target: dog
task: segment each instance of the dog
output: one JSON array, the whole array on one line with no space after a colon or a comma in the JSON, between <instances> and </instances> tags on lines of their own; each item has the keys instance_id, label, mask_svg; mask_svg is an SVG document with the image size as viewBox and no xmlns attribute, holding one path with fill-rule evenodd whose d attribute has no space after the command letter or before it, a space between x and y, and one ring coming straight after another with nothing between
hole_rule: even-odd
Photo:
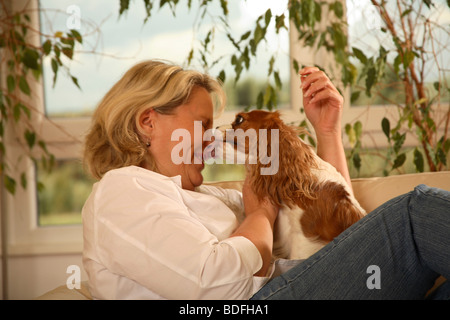
<instances>
[{"instance_id":1,"label":"dog","mask_svg":"<svg viewBox=\"0 0 450 320\"><path fill-rule=\"evenodd\" d=\"M274 244L273 255L278 258L293 259L306 259L330 242L343 231L367 214L355 198L345 179L333 166L319 158L311 146L305 143L299 136L301 128L288 125L281 120L279 112L271 112L259 110L238 113L231 125L233 133L240 129L247 133L251 128L259 141L238 146L236 135L229 135L229 129L225 131L224 140L246 154L246 174L249 179L253 190L259 199L268 197L272 203L280 208L279 214L274 227ZM266 152L270 155L270 159L278 161L278 167L268 162ZM272 134L260 135L265 131L260 129L277 133L279 138ZM271 165L272 173L264 173ZM262 142L262 138L268 143L266 147ZM259 155L259 159L255 160L255 155Z\"/></svg>"}]
</instances>

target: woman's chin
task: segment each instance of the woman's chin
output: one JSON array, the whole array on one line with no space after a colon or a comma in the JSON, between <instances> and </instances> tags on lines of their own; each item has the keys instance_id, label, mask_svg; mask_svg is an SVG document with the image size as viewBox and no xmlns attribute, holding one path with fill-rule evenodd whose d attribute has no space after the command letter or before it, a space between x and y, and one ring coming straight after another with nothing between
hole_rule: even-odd
<instances>
[{"instance_id":1,"label":"woman's chin","mask_svg":"<svg viewBox=\"0 0 450 320\"><path fill-rule=\"evenodd\" d=\"M202 173L200 172L204 169L204 164L198 164L196 165L192 165L195 167L191 167L189 173L187 177L186 182L183 186L184 189L194 190L194 189L202 184L204 179Z\"/></svg>"}]
</instances>

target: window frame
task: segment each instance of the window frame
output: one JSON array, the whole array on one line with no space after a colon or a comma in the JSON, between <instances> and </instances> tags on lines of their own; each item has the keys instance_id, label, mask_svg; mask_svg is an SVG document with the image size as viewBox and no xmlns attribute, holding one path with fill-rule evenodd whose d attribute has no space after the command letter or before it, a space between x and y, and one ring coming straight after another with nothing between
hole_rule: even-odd
<instances>
[{"instance_id":1,"label":"window frame","mask_svg":"<svg viewBox=\"0 0 450 320\"><path fill-rule=\"evenodd\" d=\"M22 159L19 172L25 171L29 182L26 191L19 186L14 197L2 190L5 195L8 232L8 242L9 254L33 254L78 253L82 252L83 242L82 225L58 226L38 226L38 211L36 189L32 187L36 179L36 174L34 166L31 161ZM79 159L81 155L83 138L90 123L90 117L70 118L53 118L49 120L42 117L36 117L35 121L36 125L50 152L58 159ZM349 103L350 90L346 89L344 93L345 103L342 124L352 123L357 120L361 121L365 130L363 140L365 147L375 146L380 147L386 146L387 142L381 129L381 118L386 117L393 121L397 113L396 107L385 106L351 107ZM299 76L295 72L291 65L290 78L290 108L282 110L282 118L289 122L295 121L299 123L306 118L300 111L302 104ZM330 54L322 51L316 52L299 44L295 28L290 28L290 57L300 57L304 64L314 64L325 59L334 60ZM44 113L44 95L43 80L37 82L30 78L30 86L34 95L33 99L35 106L40 112ZM229 124L233 121L236 111L226 111L215 121L215 125ZM11 158L19 159L22 150L14 138L8 141ZM11 7L18 9L27 4L35 8L38 4L38 0L21 0L12 2ZM38 9L30 12L31 20L39 30L39 14ZM414 140L408 139L405 144L415 144ZM35 37L34 41L39 46L40 37ZM348 142L344 136L344 146L349 147ZM345 8L345 0L338 0L343 2Z\"/></svg>"}]
</instances>

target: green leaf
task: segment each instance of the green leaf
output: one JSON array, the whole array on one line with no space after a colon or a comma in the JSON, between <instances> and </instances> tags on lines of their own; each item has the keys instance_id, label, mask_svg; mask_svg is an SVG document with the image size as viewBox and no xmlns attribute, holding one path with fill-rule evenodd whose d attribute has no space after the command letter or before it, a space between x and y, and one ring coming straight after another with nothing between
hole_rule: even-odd
<instances>
[{"instance_id":1,"label":"green leaf","mask_svg":"<svg viewBox=\"0 0 450 320\"><path fill-rule=\"evenodd\" d=\"M360 121L356 121L354 125L354 129L357 140L359 140L361 138L362 132L362 123Z\"/></svg>"},{"instance_id":2,"label":"green leaf","mask_svg":"<svg viewBox=\"0 0 450 320\"><path fill-rule=\"evenodd\" d=\"M120 0L120 3L119 16L123 14L124 12L128 10L129 6L129 4L130 0Z\"/></svg>"},{"instance_id":3,"label":"green leaf","mask_svg":"<svg viewBox=\"0 0 450 320\"><path fill-rule=\"evenodd\" d=\"M22 58L22 63L23 61L24 65L31 69L37 70L39 68L39 64L38 62L39 58L39 54L37 51L29 49L26 49Z\"/></svg>"},{"instance_id":4,"label":"green leaf","mask_svg":"<svg viewBox=\"0 0 450 320\"><path fill-rule=\"evenodd\" d=\"M39 147L46 153L48 154L49 153L47 149L46 144L43 140L39 140L38 143Z\"/></svg>"},{"instance_id":5,"label":"green leaf","mask_svg":"<svg viewBox=\"0 0 450 320\"><path fill-rule=\"evenodd\" d=\"M62 50L63 54L67 56L70 59L74 58L73 57L73 49L68 47L63 47Z\"/></svg>"},{"instance_id":6,"label":"green leaf","mask_svg":"<svg viewBox=\"0 0 450 320\"><path fill-rule=\"evenodd\" d=\"M447 159L446 155L442 149L443 148L438 148L436 154L437 160L439 160L442 164L446 165L447 161Z\"/></svg>"},{"instance_id":7,"label":"green leaf","mask_svg":"<svg viewBox=\"0 0 450 320\"><path fill-rule=\"evenodd\" d=\"M59 44L54 44L53 46L53 50L57 59L59 60L61 52L61 50Z\"/></svg>"},{"instance_id":8,"label":"green leaf","mask_svg":"<svg viewBox=\"0 0 450 320\"><path fill-rule=\"evenodd\" d=\"M263 107L264 100L264 96L262 92L261 91L258 95L256 105L257 109L262 109Z\"/></svg>"},{"instance_id":9,"label":"green leaf","mask_svg":"<svg viewBox=\"0 0 450 320\"><path fill-rule=\"evenodd\" d=\"M390 140L390 123L388 119L384 117L382 120L382 129L384 133L388 139L389 142Z\"/></svg>"},{"instance_id":10,"label":"green leaf","mask_svg":"<svg viewBox=\"0 0 450 320\"><path fill-rule=\"evenodd\" d=\"M273 87L271 85L267 85L264 95L263 103L264 105L268 105L270 100L271 100L272 96Z\"/></svg>"},{"instance_id":11,"label":"green leaf","mask_svg":"<svg viewBox=\"0 0 450 320\"><path fill-rule=\"evenodd\" d=\"M74 39L81 44L82 44L83 39L82 38L81 34L76 30L75 29L71 29L70 31Z\"/></svg>"},{"instance_id":12,"label":"green leaf","mask_svg":"<svg viewBox=\"0 0 450 320\"><path fill-rule=\"evenodd\" d=\"M5 187L9 193L10 192L13 196L15 194L16 186L16 181L14 179L7 175L5 175L4 178L4 183Z\"/></svg>"},{"instance_id":13,"label":"green leaf","mask_svg":"<svg viewBox=\"0 0 450 320\"><path fill-rule=\"evenodd\" d=\"M399 65L400 67L401 61L402 59L400 54L398 55L397 56L394 61L394 69L396 74L398 74L400 70L400 69Z\"/></svg>"},{"instance_id":14,"label":"green leaf","mask_svg":"<svg viewBox=\"0 0 450 320\"><path fill-rule=\"evenodd\" d=\"M220 0L221 7L223 12L224 16L228 16L229 11L228 10L228 5L227 0Z\"/></svg>"},{"instance_id":15,"label":"green leaf","mask_svg":"<svg viewBox=\"0 0 450 320\"><path fill-rule=\"evenodd\" d=\"M402 18L409 15L412 11L412 8L410 8L406 10L402 13L401 18Z\"/></svg>"},{"instance_id":16,"label":"green leaf","mask_svg":"<svg viewBox=\"0 0 450 320\"><path fill-rule=\"evenodd\" d=\"M356 57L359 60L364 64L368 63L367 62L367 58L361 50L355 47L352 48L353 52L353 53Z\"/></svg>"},{"instance_id":17,"label":"green leaf","mask_svg":"<svg viewBox=\"0 0 450 320\"><path fill-rule=\"evenodd\" d=\"M410 65L413 61L415 57L415 55L413 51L407 50L404 55L403 60L404 69L407 70Z\"/></svg>"},{"instance_id":18,"label":"green leaf","mask_svg":"<svg viewBox=\"0 0 450 320\"><path fill-rule=\"evenodd\" d=\"M357 92L352 92L351 97L351 102L352 104L358 100L361 92L359 91L355 91Z\"/></svg>"},{"instance_id":19,"label":"green leaf","mask_svg":"<svg viewBox=\"0 0 450 320\"><path fill-rule=\"evenodd\" d=\"M30 96L31 90L30 92L30 88L24 76L21 76L19 80L19 87L22 92L29 96Z\"/></svg>"},{"instance_id":20,"label":"green leaf","mask_svg":"<svg viewBox=\"0 0 450 320\"><path fill-rule=\"evenodd\" d=\"M55 85L57 77L58 70L59 66L57 60L53 58L51 61L51 65L53 73L54 73L53 82L53 86Z\"/></svg>"},{"instance_id":21,"label":"green leaf","mask_svg":"<svg viewBox=\"0 0 450 320\"><path fill-rule=\"evenodd\" d=\"M298 62L296 59L293 59L293 67L297 75L299 73L300 69Z\"/></svg>"},{"instance_id":22,"label":"green leaf","mask_svg":"<svg viewBox=\"0 0 450 320\"><path fill-rule=\"evenodd\" d=\"M254 31L254 37L252 42L251 40L251 52L253 56L256 54L256 50L259 43L264 37L265 36L265 32L263 28L258 24L257 25Z\"/></svg>"},{"instance_id":23,"label":"green leaf","mask_svg":"<svg viewBox=\"0 0 450 320\"><path fill-rule=\"evenodd\" d=\"M216 78L222 83L225 83L226 78L226 74L224 70L223 70L218 74L220 75Z\"/></svg>"},{"instance_id":24,"label":"green leaf","mask_svg":"<svg viewBox=\"0 0 450 320\"><path fill-rule=\"evenodd\" d=\"M272 14L271 9L268 9L265 14L265 22L266 26L269 25L270 21L272 17Z\"/></svg>"},{"instance_id":25,"label":"green leaf","mask_svg":"<svg viewBox=\"0 0 450 320\"><path fill-rule=\"evenodd\" d=\"M354 167L358 170L359 173L361 166L361 159L359 153L355 153L352 158Z\"/></svg>"},{"instance_id":26,"label":"green leaf","mask_svg":"<svg viewBox=\"0 0 450 320\"><path fill-rule=\"evenodd\" d=\"M345 131L348 137L349 141L350 144L352 148L353 148L356 142L356 134L354 128L354 127L349 124L346 124L345 129Z\"/></svg>"},{"instance_id":27,"label":"green leaf","mask_svg":"<svg viewBox=\"0 0 450 320\"><path fill-rule=\"evenodd\" d=\"M394 163L392 169L393 170L397 168L402 166L404 163L406 159L406 157L405 153L401 153L403 154L398 155L396 159L395 158Z\"/></svg>"},{"instance_id":28,"label":"green leaf","mask_svg":"<svg viewBox=\"0 0 450 320\"><path fill-rule=\"evenodd\" d=\"M31 113L30 109L21 103L18 103L19 107L24 111L28 118L29 119L31 119Z\"/></svg>"},{"instance_id":29,"label":"green leaf","mask_svg":"<svg viewBox=\"0 0 450 320\"><path fill-rule=\"evenodd\" d=\"M450 138L447 138L443 144L443 149L445 153L448 153L450 150Z\"/></svg>"},{"instance_id":30,"label":"green leaf","mask_svg":"<svg viewBox=\"0 0 450 320\"><path fill-rule=\"evenodd\" d=\"M269 62L269 64L268 76L270 76L271 75L273 71L273 67L275 62L275 57L273 54Z\"/></svg>"},{"instance_id":31,"label":"green leaf","mask_svg":"<svg viewBox=\"0 0 450 320\"><path fill-rule=\"evenodd\" d=\"M79 86L77 78L73 76L71 76L72 81L81 91L81 87Z\"/></svg>"},{"instance_id":32,"label":"green leaf","mask_svg":"<svg viewBox=\"0 0 450 320\"><path fill-rule=\"evenodd\" d=\"M193 58L194 52L194 51L195 50L191 49L188 55L187 62L189 66Z\"/></svg>"},{"instance_id":33,"label":"green leaf","mask_svg":"<svg viewBox=\"0 0 450 320\"><path fill-rule=\"evenodd\" d=\"M28 145L29 148L32 149L35 143L36 139L36 135L35 133L28 130L26 130L24 134L24 136Z\"/></svg>"},{"instance_id":34,"label":"green leaf","mask_svg":"<svg viewBox=\"0 0 450 320\"><path fill-rule=\"evenodd\" d=\"M45 185L40 181L38 181L36 187L37 187L37 191L39 192L43 192L45 189Z\"/></svg>"},{"instance_id":35,"label":"green leaf","mask_svg":"<svg viewBox=\"0 0 450 320\"><path fill-rule=\"evenodd\" d=\"M26 189L27 185L27 179L25 173L22 173L21 176L21 186L24 188L22 189Z\"/></svg>"},{"instance_id":36,"label":"green leaf","mask_svg":"<svg viewBox=\"0 0 450 320\"><path fill-rule=\"evenodd\" d=\"M283 14L280 16L275 16L276 33L279 33L279 31L281 28L285 28L287 31L287 28L285 24L285 15Z\"/></svg>"},{"instance_id":37,"label":"green leaf","mask_svg":"<svg viewBox=\"0 0 450 320\"><path fill-rule=\"evenodd\" d=\"M395 141L394 146L393 148L395 153L397 154L400 150L402 146L405 141L406 137L406 133L400 135L398 133L394 135L393 140Z\"/></svg>"},{"instance_id":38,"label":"green leaf","mask_svg":"<svg viewBox=\"0 0 450 320\"><path fill-rule=\"evenodd\" d=\"M21 108L20 103L17 103L13 108L13 117L16 123L20 120L21 112Z\"/></svg>"},{"instance_id":39,"label":"green leaf","mask_svg":"<svg viewBox=\"0 0 450 320\"><path fill-rule=\"evenodd\" d=\"M31 112L29 108L22 104L23 103L18 102L18 103L14 105L13 110L13 116L16 123L20 120L21 115L21 111L24 111L28 118L29 119L31 119Z\"/></svg>"},{"instance_id":40,"label":"green leaf","mask_svg":"<svg viewBox=\"0 0 450 320\"><path fill-rule=\"evenodd\" d=\"M423 0L423 1L430 10L430 6L433 5L433 4L431 0Z\"/></svg>"},{"instance_id":41,"label":"green leaf","mask_svg":"<svg viewBox=\"0 0 450 320\"><path fill-rule=\"evenodd\" d=\"M280 79L279 74L276 70L274 73L274 77L276 86L280 91L282 87L282 83Z\"/></svg>"},{"instance_id":42,"label":"green leaf","mask_svg":"<svg viewBox=\"0 0 450 320\"><path fill-rule=\"evenodd\" d=\"M342 3L340 1L336 1L334 4L333 9L336 16L340 19L343 17L344 10L343 9Z\"/></svg>"},{"instance_id":43,"label":"green leaf","mask_svg":"<svg viewBox=\"0 0 450 320\"><path fill-rule=\"evenodd\" d=\"M375 68L371 67L367 72L366 83L366 95L370 97L371 97L371 89L375 82L376 76L376 72Z\"/></svg>"},{"instance_id":44,"label":"green leaf","mask_svg":"<svg viewBox=\"0 0 450 320\"><path fill-rule=\"evenodd\" d=\"M9 91L10 93L14 91L16 84L15 78L11 75L8 75L7 80L8 93Z\"/></svg>"},{"instance_id":45,"label":"green leaf","mask_svg":"<svg viewBox=\"0 0 450 320\"><path fill-rule=\"evenodd\" d=\"M244 33L241 37L238 43L240 43L240 42L245 40L249 38L248 37L251 35L251 31L247 31L249 32Z\"/></svg>"},{"instance_id":46,"label":"green leaf","mask_svg":"<svg viewBox=\"0 0 450 320\"><path fill-rule=\"evenodd\" d=\"M62 43L68 46L68 48L74 49L73 48L75 44L74 38L71 36L73 35L67 34L71 37L67 38L65 37L60 39L61 43Z\"/></svg>"},{"instance_id":47,"label":"green leaf","mask_svg":"<svg viewBox=\"0 0 450 320\"><path fill-rule=\"evenodd\" d=\"M422 153L417 149L419 148L415 148L414 153L414 158L413 162L415 166L417 172L423 172L424 170L424 159Z\"/></svg>"},{"instance_id":48,"label":"green leaf","mask_svg":"<svg viewBox=\"0 0 450 320\"><path fill-rule=\"evenodd\" d=\"M43 45L42 47L43 49L44 55L48 55L51 52L52 44L50 40L46 40Z\"/></svg>"}]
</instances>

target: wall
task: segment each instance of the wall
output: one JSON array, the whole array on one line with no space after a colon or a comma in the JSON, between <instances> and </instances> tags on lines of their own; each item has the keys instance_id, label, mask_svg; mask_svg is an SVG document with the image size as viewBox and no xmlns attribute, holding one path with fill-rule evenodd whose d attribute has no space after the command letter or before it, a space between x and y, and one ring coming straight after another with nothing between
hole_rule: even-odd
<instances>
[{"instance_id":1,"label":"wall","mask_svg":"<svg viewBox=\"0 0 450 320\"><path fill-rule=\"evenodd\" d=\"M8 282L8 300L28 300L33 299L61 285L65 285L68 278L71 274L66 273L68 265L78 265L81 270L81 281L87 281L87 276L82 267L82 258L81 254L59 254L57 255L23 255L10 257L8 264L9 281ZM0 296L3 300L3 293L0 293Z\"/></svg>"}]
</instances>

